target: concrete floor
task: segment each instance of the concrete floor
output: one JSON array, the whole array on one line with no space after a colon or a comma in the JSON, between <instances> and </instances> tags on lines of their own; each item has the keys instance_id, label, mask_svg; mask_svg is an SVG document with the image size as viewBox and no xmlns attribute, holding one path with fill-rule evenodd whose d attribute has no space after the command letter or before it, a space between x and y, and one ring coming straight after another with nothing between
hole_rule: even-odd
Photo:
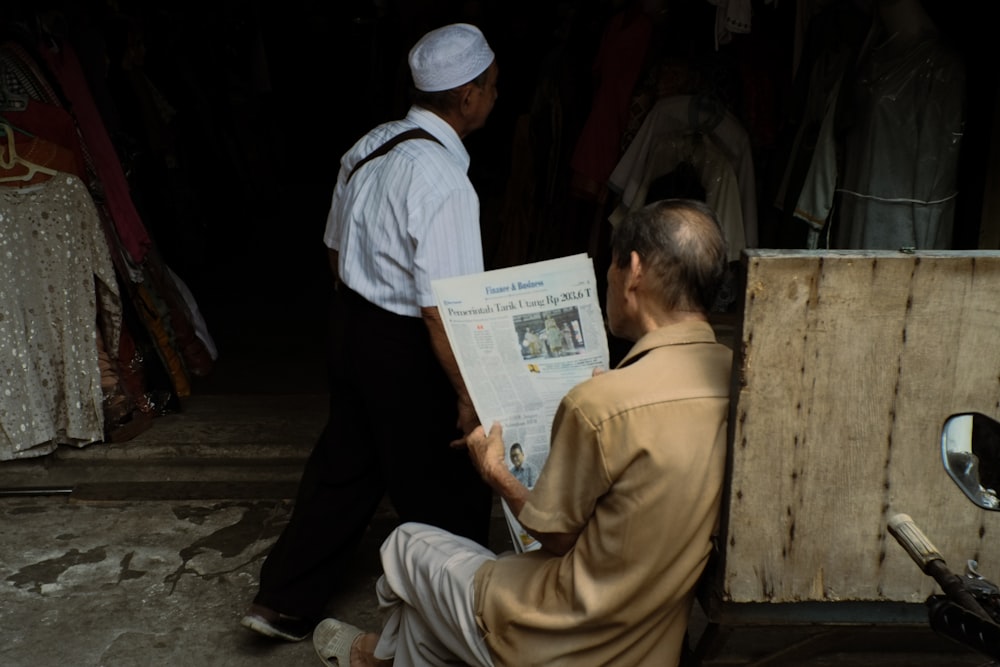
<instances>
[{"instance_id":1,"label":"concrete floor","mask_svg":"<svg viewBox=\"0 0 1000 667\"><path fill-rule=\"evenodd\" d=\"M270 642L243 629L238 622L254 591L261 560L286 521L301 465L325 416L326 396L321 394L198 395L188 399L182 412L157 418L153 428L128 443L62 449L43 460L8 462L0 467L0 527L0 623L5 641L0 642L0 665L7 667L133 667L179 665L224 667L320 664L309 641L293 644ZM824 666L833 665L924 665L969 667L985 665L987 661L920 628L732 627L703 667L746 665ZM353 585L331 602L330 614L370 629L379 625L372 585L378 575L377 545L395 522L392 510L384 506L373 521L356 568ZM499 512L494 533L498 550L509 545ZM691 623L696 641L708 620L697 609Z\"/></svg>"},{"instance_id":2,"label":"concrete floor","mask_svg":"<svg viewBox=\"0 0 1000 667\"><path fill-rule=\"evenodd\" d=\"M290 397L198 397L181 413L157 418L153 428L129 443L92 445L84 449L61 449L46 460L9 462L0 467L0 484L8 494L0 499L3 539L0 543L0 617L6 641L0 643L0 664L6 667L188 665L288 665L318 663L308 642L286 646L258 640L239 626L240 616L254 589L260 561L286 519L301 462L324 415L325 396Z\"/></svg>"},{"instance_id":3,"label":"concrete floor","mask_svg":"<svg viewBox=\"0 0 1000 667\"><path fill-rule=\"evenodd\" d=\"M291 395L209 395L190 397L182 412L157 418L152 428L130 442L61 449L46 459L9 462L0 467L0 623L5 641L0 643L0 663L3 667L210 665L276 665L320 664L309 641L293 644L268 641L242 628L238 622L255 591L260 564L288 517L301 466L325 418L326 395ZM378 512L364 541L352 584L330 603L329 613L362 627L377 629L379 621L373 590L378 573L377 547L396 521L387 504ZM497 549L510 548L501 513L496 514Z\"/></svg>"}]
</instances>

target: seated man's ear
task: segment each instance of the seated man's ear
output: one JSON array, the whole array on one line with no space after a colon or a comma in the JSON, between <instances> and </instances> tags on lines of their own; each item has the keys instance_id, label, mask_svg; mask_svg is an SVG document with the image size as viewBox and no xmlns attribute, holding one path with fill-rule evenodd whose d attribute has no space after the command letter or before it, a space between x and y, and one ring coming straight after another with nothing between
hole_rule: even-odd
<instances>
[{"instance_id":1,"label":"seated man's ear","mask_svg":"<svg viewBox=\"0 0 1000 667\"><path fill-rule=\"evenodd\" d=\"M642 260L636 251L631 251L630 256L630 273L632 276L637 278L641 276L643 269Z\"/></svg>"}]
</instances>

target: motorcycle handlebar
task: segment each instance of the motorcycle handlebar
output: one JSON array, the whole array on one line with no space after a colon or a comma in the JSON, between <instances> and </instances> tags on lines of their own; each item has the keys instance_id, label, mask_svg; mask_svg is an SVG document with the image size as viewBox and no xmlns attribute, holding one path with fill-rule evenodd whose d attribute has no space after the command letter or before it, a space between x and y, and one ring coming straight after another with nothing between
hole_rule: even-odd
<instances>
[{"instance_id":1,"label":"motorcycle handlebar","mask_svg":"<svg viewBox=\"0 0 1000 667\"><path fill-rule=\"evenodd\" d=\"M907 514L897 514L889 518L887 525L888 530L926 575L932 576L949 599L982 619L992 622L989 615L965 586L959 577L951 572L941 554Z\"/></svg>"},{"instance_id":2,"label":"motorcycle handlebar","mask_svg":"<svg viewBox=\"0 0 1000 667\"><path fill-rule=\"evenodd\" d=\"M908 514L897 514L889 518L887 526L888 530L925 574L930 574L927 569L933 561L945 561L937 549L917 526Z\"/></svg>"}]
</instances>

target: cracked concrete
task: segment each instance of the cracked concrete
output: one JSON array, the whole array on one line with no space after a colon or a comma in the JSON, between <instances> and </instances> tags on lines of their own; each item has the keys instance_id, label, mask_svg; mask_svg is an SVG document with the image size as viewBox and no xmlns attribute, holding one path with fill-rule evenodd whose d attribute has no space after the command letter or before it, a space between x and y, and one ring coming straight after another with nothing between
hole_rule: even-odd
<instances>
[{"instance_id":1,"label":"cracked concrete","mask_svg":"<svg viewBox=\"0 0 1000 667\"><path fill-rule=\"evenodd\" d=\"M302 464L326 417L326 394L192 395L181 412L156 418L154 427L130 442L61 449L44 459L5 462L0 468L0 628L0 664L4 667L151 667L171 665L252 666L319 664L309 641L293 644L272 642L243 629L238 622L254 593L261 561L287 521ZM354 581L329 611L362 626L378 627L373 589L378 563L371 557L359 560ZM373 521L363 549L372 556L395 516L386 506Z\"/></svg>"},{"instance_id":2,"label":"cracked concrete","mask_svg":"<svg viewBox=\"0 0 1000 667\"><path fill-rule=\"evenodd\" d=\"M232 603L252 588L260 555L269 547L269 532L245 533L239 539L222 546L217 537L241 523L250 512L282 513L281 501L193 503L155 501L84 505L64 498L7 498L0 506L5 533L19 537L0 544L0 596L4 601L0 614L6 636L18 639L0 646L0 665L142 665L190 663L191 652L200 646L213 665L246 664L245 635L238 627L238 608ZM285 665L291 657L287 652L278 658Z\"/></svg>"},{"instance_id":3,"label":"cracked concrete","mask_svg":"<svg viewBox=\"0 0 1000 667\"><path fill-rule=\"evenodd\" d=\"M69 497L11 497L0 501L0 522L5 536L0 545L0 620L6 641L0 644L0 664L10 667L160 665L281 665L317 663L310 643L279 644L259 639L238 625L241 614L255 589L260 563L288 516L289 500L150 501L78 502ZM377 572L362 567L354 587L330 610L353 622L368 625L376 622L370 591ZM373 525L371 541L379 539L378 528L388 529L392 516L382 515Z\"/></svg>"}]
</instances>

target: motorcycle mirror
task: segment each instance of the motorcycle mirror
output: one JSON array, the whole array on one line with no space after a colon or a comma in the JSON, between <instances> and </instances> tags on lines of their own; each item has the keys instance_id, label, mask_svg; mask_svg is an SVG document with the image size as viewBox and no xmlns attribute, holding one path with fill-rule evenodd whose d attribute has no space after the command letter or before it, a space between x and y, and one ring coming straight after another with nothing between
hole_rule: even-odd
<instances>
[{"instance_id":1,"label":"motorcycle mirror","mask_svg":"<svg viewBox=\"0 0 1000 667\"><path fill-rule=\"evenodd\" d=\"M1000 438L1000 422L980 413L971 412L951 415L945 422L941 437L942 457L945 469L953 480L962 490L969 499L981 508L1000 511Z\"/></svg>"}]
</instances>

